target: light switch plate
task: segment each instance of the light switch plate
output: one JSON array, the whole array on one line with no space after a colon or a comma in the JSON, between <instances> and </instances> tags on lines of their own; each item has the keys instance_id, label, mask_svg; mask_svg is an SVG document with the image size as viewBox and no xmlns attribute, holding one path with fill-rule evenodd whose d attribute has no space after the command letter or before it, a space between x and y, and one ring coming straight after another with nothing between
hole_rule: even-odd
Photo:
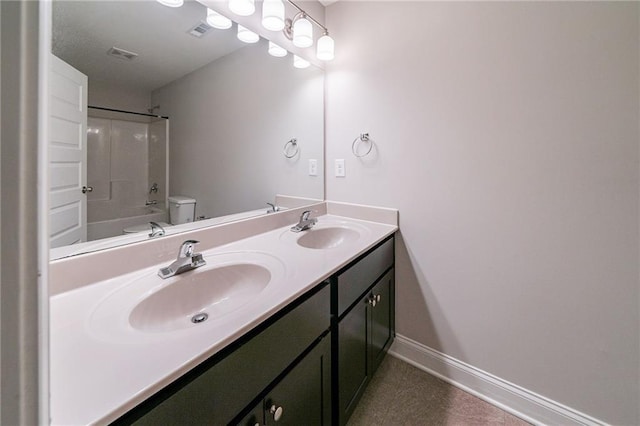
<instances>
[{"instance_id":1,"label":"light switch plate","mask_svg":"<svg viewBox=\"0 0 640 426\"><path fill-rule=\"evenodd\" d=\"M336 159L335 162L335 176L338 177L344 177L346 176L345 165L345 160L343 159Z\"/></svg>"},{"instance_id":2,"label":"light switch plate","mask_svg":"<svg viewBox=\"0 0 640 426\"><path fill-rule=\"evenodd\" d=\"M317 171L317 160L315 159L309 159L309 173L308 171L309 176L317 176L318 172Z\"/></svg>"}]
</instances>

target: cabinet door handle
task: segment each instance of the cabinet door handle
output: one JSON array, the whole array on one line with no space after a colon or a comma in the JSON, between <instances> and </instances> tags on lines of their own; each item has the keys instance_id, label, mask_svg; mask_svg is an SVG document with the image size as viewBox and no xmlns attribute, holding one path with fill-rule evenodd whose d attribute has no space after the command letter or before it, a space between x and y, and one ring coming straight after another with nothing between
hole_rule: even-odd
<instances>
[{"instance_id":1,"label":"cabinet door handle","mask_svg":"<svg viewBox=\"0 0 640 426\"><path fill-rule=\"evenodd\" d=\"M283 407L281 406L276 406L275 404L273 405L272 405L269 411L273 416L274 421L279 421L282 416L283 412Z\"/></svg>"},{"instance_id":2,"label":"cabinet door handle","mask_svg":"<svg viewBox=\"0 0 640 426\"><path fill-rule=\"evenodd\" d=\"M375 307L381 300L381 296L382 295L378 294L377 295L371 294L367 301L372 307Z\"/></svg>"},{"instance_id":3,"label":"cabinet door handle","mask_svg":"<svg viewBox=\"0 0 640 426\"><path fill-rule=\"evenodd\" d=\"M377 303L376 297L373 295L371 295L368 300L369 305L372 305L370 306L375 307Z\"/></svg>"}]
</instances>

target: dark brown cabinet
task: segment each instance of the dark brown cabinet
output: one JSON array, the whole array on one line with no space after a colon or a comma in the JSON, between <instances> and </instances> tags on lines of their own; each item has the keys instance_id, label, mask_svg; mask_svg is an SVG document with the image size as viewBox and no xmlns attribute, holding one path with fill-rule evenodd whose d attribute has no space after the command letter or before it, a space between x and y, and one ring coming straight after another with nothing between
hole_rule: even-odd
<instances>
[{"instance_id":1,"label":"dark brown cabinet","mask_svg":"<svg viewBox=\"0 0 640 426\"><path fill-rule=\"evenodd\" d=\"M383 277L372 289L367 297L368 311L368 318L367 323L369 328L368 339L368 357L370 376L375 372L383 359L394 337L394 269L390 269Z\"/></svg>"},{"instance_id":2,"label":"dark brown cabinet","mask_svg":"<svg viewBox=\"0 0 640 426\"><path fill-rule=\"evenodd\" d=\"M331 363L330 338L325 336L320 343L285 375L250 412L238 423L243 426L282 425L331 425Z\"/></svg>"},{"instance_id":3,"label":"dark brown cabinet","mask_svg":"<svg viewBox=\"0 0 640 426\"><path fill-rule=\"evenodd\" d=\"M353 287L359 285L360 293L353 304L347 300L343 303L338 302L338 306L348 306L339 318L336 329L338 335L334 338L337 348L337 356L333 366L337 371L337 378L334 388L334 401L337 411L334 415L334 423L342 425L346 423L356 406L369 381L384 357L394 337L394 280L393 257L393 240L390 240L339 276L334 286L352 286L350 290L338 288L337 294L354 294ZM370 262L373 257L377 262Z\"/></svg>"}]
</instances>

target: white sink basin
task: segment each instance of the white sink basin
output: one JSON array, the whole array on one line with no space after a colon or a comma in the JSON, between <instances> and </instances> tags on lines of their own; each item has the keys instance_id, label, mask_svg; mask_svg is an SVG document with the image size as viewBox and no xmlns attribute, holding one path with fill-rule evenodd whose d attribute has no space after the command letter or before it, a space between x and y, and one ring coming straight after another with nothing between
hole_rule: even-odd
<instances>
[{"instance_id":1,"label":"white sink basin","mask_svg":"<svg viewBox=\"0 0 640 426\"><path fill-rule=\"evenodd\" d=\"M132 327L144 331L167 331L185 328L222 316L248 303L271 282L271 274L268 269L262 266L248 263L241 263L205 269L202 267L177 276L168 284L149 295L137 304L130 314L129 321ZM151 276L146 278L155 281L156 277Z\"/></svg>"},{"instance_id":2,"label":"white sink basin","mask_svg":"<svg viewBox=\"0 0 640 426\"><path fill-rule=\"evenodd\" d=\"M289 228L281 234L281 240L288 244L294 244L302 248L316 250L333 250L346 249L359 241L364 236L370 233L370 229L361 224L351 220L334 217L320 216L316 224L309 230L298 232L292 232Z\"/></svg>"},{"instance_id":3,"label":"white sink basin","mask_svg":"<svg viewBox=\"0 0 640 426\"><path fill-rule=\"evenodd\" d=\"M135 276L98 302L89 319L89 330L94 337L109 340L139 342L149 339L163 339L180 332L198 332L214 326L221 320L235 313L239 314L260 301L261 293L278 289L284 282L285 266L279 259L267 253L253 252L234 252L203 256L208 264L199 268L165 279L157 277L157 268L149 269Z\"/></svg>"},{"instance_id":4,"label":"white sink basin","mask_svg":"<svg viewBox=\"0 0 640 426\"><path fill-rule=\"evenodd\" d=\"M314 249L329 249L334 248L346 243L354 242L360 238L360 233L353 229L341 226L334 226L330 227L314 228L304 232L297 240L297 244L303 247Z\"/></svg>"}]
</instances>

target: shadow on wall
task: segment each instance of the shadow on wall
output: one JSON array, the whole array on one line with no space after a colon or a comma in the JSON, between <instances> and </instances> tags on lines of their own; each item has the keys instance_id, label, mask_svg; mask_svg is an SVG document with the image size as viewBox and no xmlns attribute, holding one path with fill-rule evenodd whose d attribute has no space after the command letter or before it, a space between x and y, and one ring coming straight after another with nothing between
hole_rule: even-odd
<instances>
[{"instance_id":1,"label":"shadow on wall","mask_svg":"<svg viewBox=\"0 0 640 426\"><path fill-rule=\"evenodd\" d=\"M432 285L417 261L401 232L399 232L396 242L396 330L399 335L413 340L432 349L442 352L464 361L466 357L457 339L456 334L447 320L448 315L442 309ZM444 372L448 376L449 370Z\"/></svg>"}]
</instances>

